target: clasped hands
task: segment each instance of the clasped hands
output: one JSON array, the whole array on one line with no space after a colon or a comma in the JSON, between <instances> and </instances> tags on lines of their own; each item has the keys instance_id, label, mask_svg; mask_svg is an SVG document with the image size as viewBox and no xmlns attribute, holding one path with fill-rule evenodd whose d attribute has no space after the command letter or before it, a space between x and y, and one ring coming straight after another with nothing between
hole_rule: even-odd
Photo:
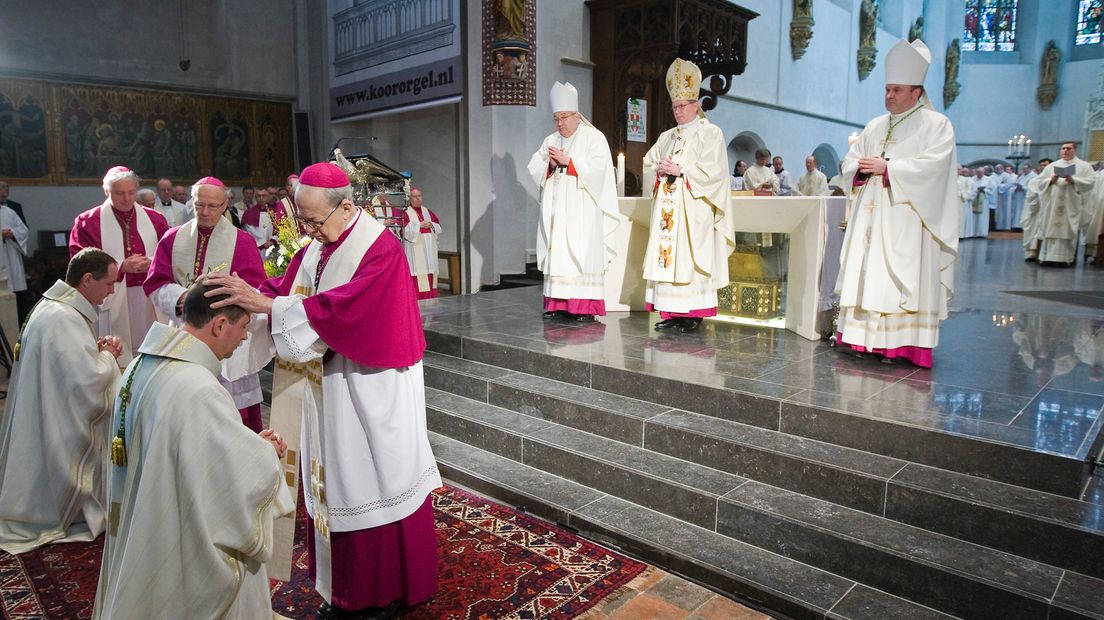
<instances>
[{"instance_id":1,"label":"clasped hands","mask_svg":"<svg viewBox=\"0 0 1104 620\"><path fill-rule=\"evenodd\" d=\"M122 342L118 337L109 335L101 337L97 340L98 350L108 352L117 359L122 354Z\"/></svg>"},{"instance_id":2,"label":"clasped hands","mask_svg":"<svg viewBox=\"0 0 1104 620\"><path fill-rule=\"evenodd\" d=\"M140 254L135 254L125 258L122 262L121 270L126 273L139 273L146 274L152 260L148 257Z\"/></svg>"},{"instance_id":3,"label":"clasped hands","mask_svg":"<svg viewBox=\"0 0 1104 620\"><path fill-rule=\"evenodd\" d=\"M672 160L670 157L665 157L658 163L657 170L658 174L668 176L682 176L682 170L680 165Z\"/></svg>"},{"instance_id":4,"label":"clasped hands","mask_svg":"<svg viewBox=\"0 0 1104 620\"><path fill-rule=\"evenodd\" d=\"M863 157L858 160L859 173L867 174L874 176L880 176L885 173L887 166L887 161L881 157Z\"/></svg>"},{"instance_id":5,"label":"clasped hands","mask_svg":"<svg viewBox=\"0 0 1104 620\"><path fill-rule=\"evenodd\" d=\"M259 437L271 443L280 459L283 459L286 453L287 445L281 436L272 429L266 429L259 432Z\"/></svg>"},{"instance_id":6,"label":"clasped hands","mask_svg":"<svg viewBox=\"0 0 1104 620\"><path fill-rule=\"evenodd\" d=\"M550 162L557 166L568 166L570 161L570 156L562 149L552 146L548 146L548 155Z\"/></svg>"}]
</instances>

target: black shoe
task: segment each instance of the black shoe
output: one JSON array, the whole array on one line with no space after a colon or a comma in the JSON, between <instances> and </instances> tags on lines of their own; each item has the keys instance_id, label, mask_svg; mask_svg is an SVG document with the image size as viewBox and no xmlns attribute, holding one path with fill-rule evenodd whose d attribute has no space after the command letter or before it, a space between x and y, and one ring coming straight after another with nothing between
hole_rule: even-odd
<instances>
[{"instance_id":1,"label":"black shoe","mask_svg":"<svg viewBox=\"0 0 1104 620\"><path fill-rule=\"evenodd\" d=\"M679 326L680 320L677 318L672 318L659 321L654 326L655 330L659 331L664 330L671 329Z\"/></svg>"},{"instance_id":2,"label":"black shoe","mask_svg":"<svg viewBox=\"0 0 1104 620\"><path fill-rule=\"evenodd\" d=\"M567 313L560 310L551 310L549 311L545 311L542 315L543 319L548 320L557 318L562 315Z\"/></svg>"},{"instance_id":3,"label":"black shoe","mask_svg":"<svg viewBox=\"0 0 1104 620\"><path fill-rule=\"evenodd\" d=\"M581 314L577 315L573 315L574 321L581 323L588 323L595 322L595 316L590 314Z\"/></svg>"},{"instance_id":4,"label":"black shoe","mask_svg":"<svg viewBox=\"0 0 1104 620\"><path fill-rule=\"evenodd\" d=\"M703 319L701 318L684 318L681 323L679 330L682 333L688 333L696 331L700 325Z\"/></svg>"}]
</instances>

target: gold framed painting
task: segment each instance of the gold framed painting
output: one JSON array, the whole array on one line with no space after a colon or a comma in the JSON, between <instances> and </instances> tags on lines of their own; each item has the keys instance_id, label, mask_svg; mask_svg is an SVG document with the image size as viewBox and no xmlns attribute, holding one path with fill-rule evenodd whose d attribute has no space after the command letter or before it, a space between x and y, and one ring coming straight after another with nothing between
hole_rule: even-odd
<instances>
[{"instance_id":1,"label":"gold framed painting","mask_svg":"<svg viewBox=\"0 0 1104 620\"><path fill-rule=\"evenodd\" d=\"M160 90L63 83L0 77L0 176L17 184L87 185L100 183L104 171L117 164L129 167L145 179L165 177L184 183L212 174L231 184L281 182L293 165L290 103L209 96Z\"/></svg>"}]
</instances>

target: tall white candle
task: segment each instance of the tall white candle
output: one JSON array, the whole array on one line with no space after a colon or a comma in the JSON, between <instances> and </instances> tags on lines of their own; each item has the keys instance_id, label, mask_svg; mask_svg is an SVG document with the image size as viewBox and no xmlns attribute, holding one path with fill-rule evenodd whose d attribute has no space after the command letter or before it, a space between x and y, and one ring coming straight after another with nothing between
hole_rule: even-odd
<instances>
[{"instance_id":1,"label":"tall white candle","mask_svg":"<svg viewBox=\"0 0 1104 620\"><path fill-rule=\"evenodd\" d=\"M625 158L623 153L619 153L617 157L616 182L617 186L617 193L619 197L625 197Z\"/></svg>"},{"instance_id":2,"label":"tall white candle","mask_svg":"<svg viewBox=\"0 0 1104 620\"><path fill-rule=\"evenodd\" d=\"M853 144L857 142L859 138L857 132L852 132L848 138L848 147L850 148Z\"/></svg>"}]
</instances>

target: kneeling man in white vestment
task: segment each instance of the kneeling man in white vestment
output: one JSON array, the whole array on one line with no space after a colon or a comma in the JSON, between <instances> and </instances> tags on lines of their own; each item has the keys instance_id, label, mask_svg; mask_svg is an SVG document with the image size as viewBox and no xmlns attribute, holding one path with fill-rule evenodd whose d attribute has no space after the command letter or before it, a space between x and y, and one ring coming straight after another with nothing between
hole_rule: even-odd
<instances>
[{"instance_id":1,"label":"kneeling man in white vestment","mask_svg":"<svg viewBox=\"0 0 1104 620\"><path fill-rule=\"evenodd\" d=\"M115 402L108 496L109 520L93 618L234 618L244 620L273 617L265 562L272 556L274 520L295 510L295 501L287 487L280 462L287 445L271 430L258 435L243 425L235 403L218 378L222 364L247 337L251 315L238 306L210 307L225 297L205 298L202 280L184 296L182 329L154 322L131 365L125 369Z\"/></svg>"},{"instance_id":2,"label":"kneeling man in white vestment","mask_svg":"<svg viewBox=\"0 0 1104 620\"><path fill-rule=\"evenodd\" d=\"M22 553L52 542L91 541L104 531L106 521L104 471L111 402L119 372L116 360L123 350L119 339L111 336L96 337L97 308L114 289L119 270L115 259L102 250L87 247L71 258L64 281L59 280L45 294L29 316L16 347L9 392L0 429L0 548L12 554Z\"/></svg>"},{"instance_id":3,"label":"kneeling man in white vestment","mask_svg":"<svg viewBox=\"0 0 1104 620\"><path fill-rule=\"evenodd\" d=\"M957 191L955 137L949 119L932 110L922 88L931 57L929 49L919 39L911 44L900 40L887 54L885 100L888 113L870 121L844 160L843 173L851 182L848 226L841 253L841 265L836 290L840 295L839 340L846 351L872 352L887 359L904 358L921 367L932 367L932 349L937 345L939 324L947 315L947 303L953 293L953 266L956 258L960 224Z\"/></svg>"}]
</instances>

